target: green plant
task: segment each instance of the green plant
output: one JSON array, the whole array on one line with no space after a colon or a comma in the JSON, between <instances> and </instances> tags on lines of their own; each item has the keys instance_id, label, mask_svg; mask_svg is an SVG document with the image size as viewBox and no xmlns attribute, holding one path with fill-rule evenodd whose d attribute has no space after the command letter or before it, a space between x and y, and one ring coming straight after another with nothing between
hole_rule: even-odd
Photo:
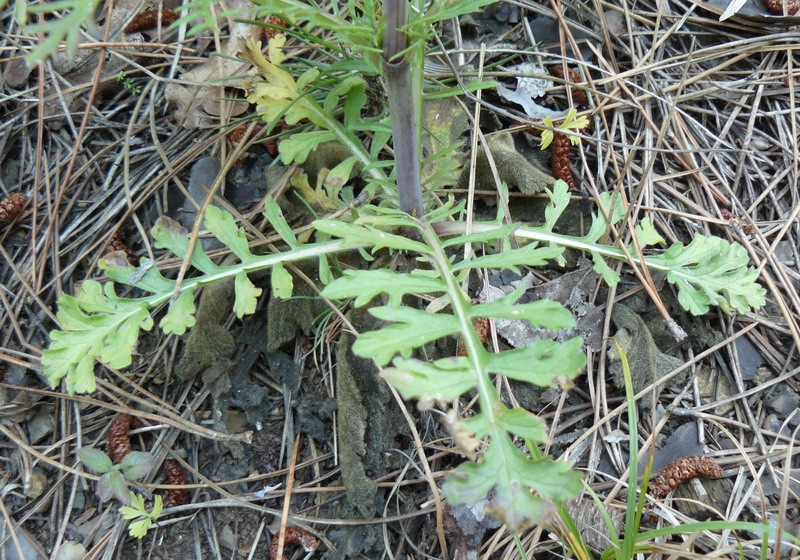
<instances>
[{"instance_id":1,"label":"green plant","mask_svg":"<svg viewBox=\"0 0 800 560\"><path fill-rule=\"evenodd\" d=\"M114 465L108 455L99 449L89 448L80 448L77 453L79 459L83 465L92 470L102 474L95 492L101 501L105 501L115 496L122 503L128 503L129 495L125 480L135 481L144 477L152 470L155 460L151 453L143 452L129 452L119 464Z\"/></svg>"},{"instance_id":2,"label":"green plant","mask_svg":"<svg viewBox=\"0 0 800 560\"><path fill-rule=\"evenodd\" d=\"M119 510L125 520L131 520L129 527L129 535L140 539L144 537L152 524L157 521L161 514L163 506L162 496L157 495L154 500L153 508L149 513L146 508L144 496L130 492L130 499L131 507L121 506ZM141 517L143 518L136 521L132 521Z\"/></svg>"},{"instance_id":3,"label":"green plant","mask_svg":"<svg viewBox=\"0 0 800 560\"><path fill-rule=\"evenodd\" d=\"M253 312L259 292L246 276L248 272L272 267L272 293L287 296L293 288L284 264L316 257L325 287L322 295L334 299L354 299L354 305L363 305L384 292L389 303L371 308L370 313L389 324L380 330L360 334L352 350L386 368L381 374L407 398L418 398L421 408L449 404L467 391L477 390L480 408L474 416L451 415L450 427L463 451L475 459L459 467L443 487L452 502L471 502L492 493L492 511L513 529L544 520L555 511L548 500L560 500L580 491L579 477L567 464L539 458L536 444L545 440L544 424L530 412L502 404L490 376L501 375L542 386L567 385L585 364L579 337L563 343L542 340L526 348L489 353L480 342L471 323L477 317L522 319L551 330L575 325L572 316L559 304L547 301L518 304L522 289L493 302L474 304L459 287L472 269L517 269L521 266L538 266L561 259L565 246L586 250L594 257L596 269L612 284L620 279L603 258L625 259L622 250L597 243L610 221L598 210L586 236L572 237L552 233L570 198L565 183L559 182L552 191L543 226L502 225L502 215L493 223L473 223L473 233L464 233L461 222L448 221L463 209L451 203L433 211L424 222L393 208L369 206L362 209L352 223L328 220L313 222L318 234L331 240L299 244L274 201L267 199L265 215L288 247L284 252L263 256L251 254L244 232L237 227L231 215L213 206L207 209L204 226L231 249L241 262L227 266L215 265L197 243L189 261L203 273L179 284L166 278L145 259L138 269L114 253L99 263L112 282L85 281L78 295L60 298L58 316L64 330L52 332L52 343L43 356L44 370L54 388L63 378L69 391L93 391L95 358L118 368L130 365L139 330L153 328L152 309L173 300L159 324L165 332L181 334L194 323L194 292L198 287L227 278L235 278L235 310L238 316ZM764 290L755 283L756 271L747 268L744 249L716 238L698 236L687 248L678 243L662 254L645 257L639 264L662 270L677 289L680 301L693 313L704 313L711 303L744 311L764 303ZM410 252L420 263L419 269L403 275L386 269L348 271L334 280L329 256L356 249L374 252L385 250ZM170 220L162 218L153 230L156 248L166 248L184 259L187 255L190 233ZM414 352L428 343L449 335L462 338L468 356L445 358L429 363L413 357ZM402 299L407 294L431 294L440 304L436 313L404 306ZM636 229L641 248L662 241L645 219ZM618 200L605 193L600 202L610 210L611 223L618 223L625 215ZM115 281L152 293L148 296L124 299L116 295ZM487 254L459 260L453 257L465 245L484 245ZM416 231L420 240L392 233L400 227ZM527 452L515 443L517 436L528 442ZM511 249L511 238L530 243ZM532 495L532 488L547 500Z\"/></svg>"},{"instance_id":4,"label":"green plant","mask_svg":"<svg viewBox=\"0 0 800 560\"><path fill-rule=\"evenodd\" d=\"M569 135L569 131L580 131L590 124L587 116L582 116L576 119L577 109L571 108L561 124L556 127L550 118L545 118L542 122L547 128L542 129L541 134L540 148L543 150L550 146L554 137L554 128L564 133L568 134L572 145L576 145L580 142L580 138L573 135Z\"/></svg>"},{"instance_id":5,"label":"green plant","mask_svg":"<svg viewBox=\"0 0 800 560\"><path fill-rule=\"evenodd\" d=\"M135 95L139 95L141 91L141 86L137 85L134 85L134 82L132 78L128 77L124 71L120 71L116 76L117 81L121 82L124 88L128 90Z\"/></svg>"},{"instance_id":6,"label":"green plant","mask_svg":"<svg viewBox=\"0 0 800 560\"><path fill-rule=\"evenodd\" d=\"M574 317L558 303L547 301L519 304L523 289L491 302L474 303L461 287L477 269L508 269L564 262L563 251L569 247L590 253L596 269L610 285L620 278L604 259L628 260L624 250L599 243L611 224L620 224L626 212L620 199L604 193L586 236L561 236L553 230L571 198L563 181L553 186L542 226L506 225L504 215L485 223L465 224L462 206L450 201L437 207L421 195L422 182L429 191L436 187L435 177L420 176L421 103L423 98L422 54L435 23L484 5L487 0L415 2L407 13L402 2L387 0L382 16L375 2L346 2L347 19L334 3L331 12L296 0L265 2L266 10L291 23L295 30L316 27L335 30L343 44L323 43L333 53L330 64L286 60L281 35L270 41L266 58L257 43L249 42L242 56L255 65L255 75L248 85L248 99L259 108L259 116L273 126L279 119L308 129L289 134L278 146L283 163L302 163L323 142L337 141L349 155L326 174L330 193L338 193L359 167L365 183L360 203L382 194L378 204L354 207L347 220L315 220L316 242L299 242L274 200L266 200L264 214L286 246L273 255L253 255L245 235L229 213L210 205L198 220L238 258L238 264L216 265L181 225L165 217L152 230L155 245L187 260L201 274L179 281L168 279L147 258L136 266L117 253L107 256L98 264L112 282L85 281L77 295L59 298L60 330L54 330L41 362L53 388L63 381L69 392L93 392L95 359L117 368L129 366L140 331L153 329L152 310L167 304L159 325L165 333L182 334L194 324L194 291L203 286L232 277L235 288L234 310L239 317L254 312L261 292L247 277L250 272L270 268L273 297L291 297L292 279L285 264L317 258L324 297L365 305L379 295L387 300L369 311L387 325L358 336L352 351L385 367L381 375L405 397L417 399L421 408L449 407L465 393L475 391L478 408L467 417L453 407L445 417L458 447L469 459L446 480L443 491L452 503L473 502L490 495L490 510L514 531L549 519L557 510L553 504L580 491L580 477L569 465L540 456L538 445L547 439L544 423L529 411L502 403L491 376L500 375L538 385L567 387L585 364L581 338L560 343L544 340L525 348L492 353L486 351L471 323L478 318L520 319L553 331L574 326ZM639 265L662 271L678 291L680 302L693 313L704 313L712 304L744 311L763 305L765 291L755 283L758 272L748 268L745 249L717 238L696 236L690 245L675 244L664 253L634 258ZM419 269L405 274L386 269L338 271L334 255L357 250L369 262L371 253L404 251L419 261ZM401 115L406 127L380 116L365 119L366 85L362 75L381 74L387 83L391 115ZM419 357L426 344L454 335L463 341L467 356L441 358L429 364ZM635 228L639 249L664 243L647 218ZM404 305L403 298L414 294L435 298L430 312ZM119 297L116 285L126 285L149 295ZM308 30L294 33L303 40L324 43ZM394 161L382 155L391 137L394 144ZM436 158L453 149L449 146L427 157ZM469 87L485 87L489 82L478 82ZM630 245L627 254L641 254Z\"/></svg>"}]
</instances>

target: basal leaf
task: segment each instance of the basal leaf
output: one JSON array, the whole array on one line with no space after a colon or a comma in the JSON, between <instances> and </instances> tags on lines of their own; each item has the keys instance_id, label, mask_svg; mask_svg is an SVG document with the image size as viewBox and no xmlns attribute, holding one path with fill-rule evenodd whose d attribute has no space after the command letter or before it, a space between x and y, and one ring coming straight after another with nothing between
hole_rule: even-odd
<instances>
[{"instance_id":1,"label":"basal leaf","mask_svg":"<svg viewBox=\"0 0 800 560\"><path fill-rule=\"evenodd\" d=\"M235 298L233 310L239 318L255 312L258 298L262 292L262 288L256 288L249 278L245 271L241 270L236 274L234 282L235 294ZM281 285L275 293L277 297L284 299L291 297L292 289L292 278L290 274L283 269L282 265L277 265L273 270L273 282L276 273L279 267L288 278L289 286ZM275 289L274 283L272 288Z\"/></svg>"},{"instance_id":2,"label":"basal leaf","mask_svg":"<svg viewBox=\"0 0 800 560\"><path fill-rule=\"evenodd\" d=\"M559 180L554 183L552 191L546 188L546 192L550 198L550 202L545 209L545 222L542 227L543 231L551 232L562 214L569 204L571 197L568 186L564 180Z\"/></svg>"},{"instance_id":3,"label":"basal leaf","mask_svg":"<svg viewBox=\"0 0 800 560\"><path fill-rule=\"evenodd\" d=\"M384 306L369 309L370 313L379 319L396 323L375 331L371 331L361 334L353 345L353 352L359 356L372 359L380 366L384 366L397 354L408 358L413 350L440 338L454 334L459 331L459 322L451 315L430 313L416 309L394 306Z\"/></svg>"},{"instance_id":4,"label":"basal leaf","mask_svg":"<svg viewBox=\"0 0 800 560\"><path fill-rule=\"evenodd\" d=\"M546 340L539 340L526 347L488 355L487 369L493 373L507 376L517 380L526 382L545 387L553 385L557 379L573 379L585 365L586 358L582 351L582 340L579 336L562 343Z\"/></svg>"},{"instance_id":5,"label":"basal leaf","mask_svg":"<svg viewBox=\"0 0 800 560\"><path fill-rule=\"evenodd\" d=\"M389 297L389 306L401 306L404 294L428 294L446 291L446 286L439 279L419 274L400 274L384 269L376 270L345 270L342 277L335 280L322 291L322 295L327 298L341 300L355 297L355 306L360 307L370 302L373 298L382 293L386 293Z\"/></svg>"},{"instance_id":6,"label":"basal leaf","mask_svg":"<svg viewBox=\"0 0 800 560\"><path fill-rule=\"evenodd\" d=\"M657 232L649 217L644 217L639 224L635 226L635 232L638 243L643 248L649 246L666 243L662 236ZM635 254L635 248L632 243L628 250L633 254Z\"/></svg>"},{"instance_id":7,"label":"basal leaf","mask_svg":"<svg viewBox=\"0 0 800 560\"><path fill-rule=\"evenodd\" d=\"M196 310L194 298L194 287L182 290L178 297L172 304L166 314L159 323L159 327L167 334L183 335L187 329L195 325L196 320L194 314Z\"/></svg>"},{"instance_id":8,"label":"basal leaf","mask_svg":"<svg viewBox=\"0 0 800 560\"><path fill-rule=\"evenodd\" d=\"M469 362L464 358L447 358L438 360L432 364L413 359L396 358L393 363L394 367L387 368L381 371L381 376L394 386L405 399L419 399L422 409L432 402L447 403L452 402L461 395L475 386L476 380L469 368Z\"/></svg>"}]
</instances>

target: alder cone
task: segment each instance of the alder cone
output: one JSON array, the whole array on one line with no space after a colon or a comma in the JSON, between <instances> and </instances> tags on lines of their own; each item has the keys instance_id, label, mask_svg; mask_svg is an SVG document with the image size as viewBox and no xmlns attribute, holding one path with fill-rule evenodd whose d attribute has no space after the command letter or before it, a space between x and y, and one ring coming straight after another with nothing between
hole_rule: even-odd
<instances>
[{"instance_id":1,"label":"alder cone","mask_svg":"<svg viewBox=\"0 0 800 560\"><path fill-rule=\"evenodd\" d=\"M186 483L184 470L178 461L169 459L164 461L163 470L167 483L171 485L185 485ZM164 509L186 504L188 500L188 490L184 489L171 489L167 491L167 495L163 502Z\"/></svg>"},{"instance_id":2,"label":"alder cone","mask_svg":"<svg viewBox=\"0 0 800 560\"><path fill-rule=\"evenodd\" d=\"M0 222L9 221L11 220L21 213L28 200L27 196L21 193L15 193L0 202Z\"/></svg>"},{"instance_id":3,"label":"alder cone","mask_svg":"<svg viewBox=\"0 0 800 560\"><path fill-rule=\"evenodd\" d=\"M556 77L573 83L577 83L582 81L582 77L578 71L568 68L566 77L565 77L563 65L559 64L550 68L551 74ZM588 98L585 91L576 87L571 88L572 97L576 102L582 105L588 105ZM794 1L800 1L800 0L791 0Z\"/></svg>"},{"instance_id":4,"label":"alder cone","mask_svg":"<svg viewBox=\"0 0 800 560\"><path fill-rule=\"evenodd\" d=\"M554 135L551 147L551 165L553 177L562 180L566 182L570 190L578 190L579 186L571 170L570 163L571 140L566 134L559 132L554 132Z\"/></svg>"},{"instance_id":5,"label":"alder cone","mask_svg":"<svg viewBox=\"0 0 800 560\"><path fill-rule=\"evenodd\" d=\"M800 0L764 0L764 3L770 13L777 15L784 15L783 6L786 5L786 13L789 15L793 15L800 10Z\"/></svg>"},{"instance_id":6,"label":"alder cone","mask_svg":"<svg viewBox=\"0 0 800 560\"><path fill-rule=\"evenodd\" d=\"M131 452L131 445L129 433L130 428L141 425L141 421L129 414L125 413L116 414L109 427L108 453L114 464L120 463L127 454Z\"/></svg>"},{"instance_id":7,"label":"alder cone","mask_svg":"<svg viewBox=\"0 0 800 560\"><path fill-rule=\"evenodd\" d=\"M702 475L714 479L720 479L725 477L721 467L708 457L696 455L694 456L686 456L671 463L662 470L655 482L650 488L651 494L657 499L664 499L671 491L684 482L694 477Z\"/></svg>"},{"instance_id":8,"label":"alder cone","mask_svg":"<svg viewBox=\"0 0 800 560\"><path fill-rule=\"evenodd\" d=\"M137 263L137 254L127 246L122 239L121 233L118 229L111 236L106 246L107 252L115 252L120 251L124 253L129 263L136 265Z\"/></svg>"},{"instance_id":9,"label":"alder cone","mask_svg":"<svg viewBox=\"0 0 800 560\"><path fill-rule=\"evenodd\" d=\"M167 9L160 10L156 9L150 9L142 12L133 18L124 31L125 34L130 34L151 29L158 25L159 17L159 12L161 22L163 26L168 26L180 18L177 13L171 10Z\"/></svg>"},{"instance_id":10,"label":"alder cone","mask_svg":"<svg viewBox=\"0 0 800 560\"><path fill-rule=\"evenodd\" d=\"M294 526L286 526L284 536L284 548L290 544L298 544L302 546L305 551L309 552L317 546L317 541L315 537L302 528ZM271 560L278 560L279 533L272 537L269 550ZM287 560L285 554L281 560Z\"/></svg>"}]
</instances>

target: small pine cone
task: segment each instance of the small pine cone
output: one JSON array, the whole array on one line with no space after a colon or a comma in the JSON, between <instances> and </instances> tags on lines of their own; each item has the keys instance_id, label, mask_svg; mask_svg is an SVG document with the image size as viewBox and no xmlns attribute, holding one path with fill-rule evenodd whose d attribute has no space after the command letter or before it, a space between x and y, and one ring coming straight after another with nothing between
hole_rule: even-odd
<instances>
[{"instance_id":1,"label":"small pine cone","mask_svg":"<svg viewBox=\"0 0 800 560\"><path fill-rule=\"evenodd\" d=\"M559 132L554 132L554 135L551 148L551 163L552 173L554 178L564 180L567 184L570 190L578 190L579 186L572 172L570 165L570 153L572 144L570 138L566 134Z\"/></svg>"},{"instance_id":2,"label":"small pine cone","mask_svg":"<svg viewBox=\"0 0 800 560\"><path fill-rule=\"evenodd\" d=\"M287 545L294 544L300 544L306 552L312 551L318 544L316 538L305 530L299 527L293 526L286 526L284 536L284 549ZM269 550L271 560L278 560L278 555L279 535L277 534L272 537ZM284 554L283 560L288 560Z\"/></svg>"},{"instance_id":3,"label":"small pine cone","mask_svg":"<svg viewBox=\"0 0 800 560\"><path fill-rule=\"evenodd\" d=\"M572 69L568 69L568 77L565 78L564 73L563 65L559 64L549 68L552 75L560 79L566 80L567 82L578 83L583 81L579 72ZM588 98L585 91L576 87L572 87L571 90L573 99L580 105L588 105Z\"/></svg>"},{"instance_id":4,"label":"small pine cone","mask_svg":"<svg viewBox=\"0 0 800 560\"><path fill-rule=\"evenodd\" d=\"M178 461L169 459L164 461L163 470L167 483L171 485L186 485L185 473L182 467ZM188 490L184 489L171 489L167 491L167 496L162 503L165 509L186 504L188 497Z\"/></svg>"},{"instance_id":5,"label":"small pine cone","mask_svg":"<svg viewBox=\"0 0 800 560\"><path fill-rule=\"evenodd\" d=\"M789 15L793 15L800 10L800 0L763 0L769 12L775 15L784 15L783 5L786 4L786 13Z\"/></svg>"},{"instance_id":6,"label":"small pine cone","mask_svg":"<svg viewBox=\"0 0 800 560\"><path fill-rule=\"evenodd\" d=\"M267 18L266 23L280 28L287 28L289 24L280 18L274 15L272 15ZM263 32L265 40L268 41L276 36L281 33L281 30L267 27L265 27Z\"/></svg>"},{"instance_id":7,"label":"small pine cone","mask_svg":"<svg viewBox=\"0 0 800 560\"><path fill-rule=\"evenodd\" d=\"M695 456L686 456L671 463L664 468L659 475L654 484L650 487L650 491L654 498L661 500L665 498L671 491L684 482L694 477L701 475L714 479L720 479L724 477L723 469L709 458L697 455Z\"/></svg>"},{"instance_id":8,"label":"small pine cone","mask_svg":"<svg viewBox=\"0 0 800 560\"><path fill-rule=\"evenodd\" d=\"M137 264L137 254L122 241L122 236L120 230L116 230L111 236L106 246L106 252L115 252L120 251L124 253L129 263L135 265Z\"/></svg>"},{"instance_id":9,"label":"small pine cone","mask_svg":"<svg viewBox=\"0 0 800 560\"><path fill-rule=\"evenodd\" d=\"M9 221L11 220L21 213L28 200L27 196L21 193L14 193L7 198L0 202L0 222Z\"/></svg>"},{"instance_id":10,"label":"small pine cone","mask_svg":"<svg viewBox=\"0 0 800 560\"><path fill-rule=\"evenodd\" d=\"M114 464L120 463L127 454L131 452L131 445L129 433L130 428L141 425L141 421L130 414L124 413L120 413L115 416L110 425L109 429L108 448L109 454Z\"/></svg>"},{"instance_id":11,"label":"small pine cone","mask_svg":"<svg viewBox=\"0 0 800 560\"><path fill-rule=\"evenodd\" d=\"M133 18L124 31L125 34L130 34L155 28L158 24L160 12L161 25L166 27L179 19L178 14L172 10L166 9L161 10L155 9L151 9L142 12Z\"/></svg>"}]
</instances>

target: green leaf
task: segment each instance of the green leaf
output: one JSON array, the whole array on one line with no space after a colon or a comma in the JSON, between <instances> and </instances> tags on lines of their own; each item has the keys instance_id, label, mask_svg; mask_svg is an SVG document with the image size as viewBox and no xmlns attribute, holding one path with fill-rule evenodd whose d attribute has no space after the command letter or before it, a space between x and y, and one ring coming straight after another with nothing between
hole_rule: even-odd
<instances>
[{"instance_id":1,"label":"green leaf","mask_svg":"<svg viewBox=\"0 0 800 560\"><path fill-rule=\"evenodd\" d=\"M152 512L150 514L150 518L156 520L159 518L163 509L163 501L161 495L156 495L154 500L154 504Z\"/></svg>"},{"instance_id":2,"label":"green leaf","mask_svg":"<svg viewBox=\"0 0 800 560\"><path fill-rule=\"evenodd\" d=\"M429 403L437 402L442 403L448 403L453 401L476 385L475 375L470 371L468 359L464 358L446 358L438 360L432 364L413 359L396 358L393 363L394 367L387 368L381 371L380 375L395 387L405 399L419 399L421 408L427 407Z\"/></svg>"},{"instance_id":3,"label":"green leaf","mask_svg":"<svg viewBox=\"0 0 800 560\"><path fill-rule=\"evenodd\" d=\"M325 130L318 130L309 132L296 133L281 141L279 145L279 150L281 157L281 161L286 165L293 163L304 163L311 151L315 150L321 143L338 140L338 137L332 132Z\"/></svg>"},{"instance_id":4,"label":"green leaf","mask_svg":"<svg viewBox=\"0 0 800 560\"><path fill-rule=\"evenodd\" d=\"M341 189L347 182L350 178L354 167L358 160L356 157L348 157L330 170L324 180L324 186L328 189L331 198L336 197Z\"/></svg>"},{"instance_id":5,"label":"green leaf","mask_svg":"<svg viewBox=\"0 0 800 560\"><path fill-rule=\"evenodd\" d=\"M551 386L560 379L573 379L585 365L586 358L581 350L583 342L579 336L562 343L546 340L539 340L526 347L488 355L487 369L491 372L536 385L546 387Z\"/></svg>"},{"instance_id":6,"label":"green leaf","mask_svg":"<svg viewBox=\"0 0 800 560\"><path fill-rule=\"evenodd\" d=\"M142 512L136 509L129 507L125 506L121 506L118 511L121 513L124 519L129 520L135 519L142 516Z\"/></svg>"},{"instance_id":7,"label":"green leaf","mask_svg":"<svg viewBox=\"0 0 800 560\"><path fill-rule=\"evenodd\" d=\"M545 424L542 420L532 413L522 408L517 407L509 409L501 404L496 412L496 416L499 426L505 430L519 437L535 442L543 442L547 441L547 433Z\"/></svg>"},{"instance_id":8,"label":"green leaf","mask_svg":"<svg viewBox=\"0 0 800 560\"><path fill-rule=\"evenodd\" d=\"M143 452L129 452L124 458L120 464L122 470L128 480L135 481L147 476L152 470L155 465L155 458L151 453Z\"/></svg>"},{"instance_id":9,"label":"green leaf","mask_svg":"<svg viewBox=\"0 0 800 560\"><path fill-rule=\"evenodd\" d=\"M51 344L42 356L43 371L54 389L63 378L70 394L91 392L95 391L94 360L100 359L114 368L128 367L132 360L132 352L140 330L151 330L153 323L145 301L113 297L113 286L104 295L98 282L87 280L83 285L78 297L64 295L59 300L58 319L64 331L56 330L51 333ZM87 311L105 311L105 313L89 315Z\"/></svg>"},{"instance_id":10,"label":"green leaf","mask_svg":"<svg viewBox=\"0 0 800 560\"><path fill-rule=\"evenodd\" d=\"M77 451L78 458L84 466L98 473L105 473L111 470L113 466L113 463L107 454L101 450L92 448L82 448Z\"/></svg>"},{"instance_id":11,"label":"green leaf","mask_svg":"<svg viewBox=\"0 0 800 560\"><path fill-rule=\"evenodd\" d=\"M234 283L235 293L235 300L233 309L239 319L245 315L255 313L258 298L261 294L263 289L255 287L244 270L241 270L236 274ZM291 295L291 285L289 288L289 298Z\"/></svg>"},{"instance_id":12,"label":"green leaf","mask_svg":"<svg viewBox=\"0 0 800 560\"><path fill-rule=\"evenodd\" d=\"M638 243L642 248L653 245L666 243L662 236L656 231L649 217L644 217L634 229ZM627 250L635 255L635 247L632 243Z\"/></svg>"},{"instance_id":13,"label":"green leaf","mask_svg":"<svg viewBox=\"0 0 800 560\"><path fill-rule=\"evenodd\" d=\"M114 497L124 504L128 504L130 499L130 493L126 487L125 480L121 473L116 470L111 470L100 477L96 491L97 495L102 503Z\"/></svg>"},{"instance_id":14,"label":"green leaf","mask_svg":"<svg viewBox=\"0 0 800 560\"><path fill-rule=\"evenodd\" d=\"M424 244L399 235L392 234L369 226L363 227L338 221L328 220L317 220L312 223L316 229L332 236L341 238L349 244L360 244L365 243L373 245L373 253L381 249L386 248L409 251L424 254L431 254L431 248Z\"/></svg>"},{"instance_id":15,"label":"green leaf","mask_svg":"<svg viewBox=\"0 0 800 560\"><path fill-rule=\"evenodd\" d=\"M742 246L730 243L720 238L697 235L686 248L680 243L673 244L666 252L659 256L649 257L649 261L667 270L667 279L678 288L678 299L682 306L693 314L698 315L706 313L711 305L717 305L727 312L732 308L744 313L764 305L766 290L757 284L758 270L746 267L749 260L746 250Z\"/></svg>"},{"instance_id":16,"label":"green leaf","mask_svg":"<svg viewBox=\"0 0 800 560\"><path fill-rule=\"evenodd\" d=\"M593 252L592 255L592 259L594 264L593 269L596 272L601 275L607 284L612 287L616 286L619 282L620 278L620 274L611 268L600 254Z\"/></svg>"},{"instance_id":17,"label":"green leaf","mask_svg":"<svg viewBox=\"0 0 800 560\"><path fill-rule=\"evenodd\" d=\"M394 306L385 306L368 309L370 313L378 319L395 323L376 331L372 331L361 334L353 345L353 352L359 356L373 359L380 366L385 366L397 353L408 358L413 350L440 338L454 334L459 331L459 324L455 317L451 315L430 313L416 309Z\"/></svg>"},{"instance_id":18,"label":"green leaf","mask_svg":"<svg viewBox=\"0 0 800 560\"><path fill-rule=\"evenodd\" d=\"M217 30L216 22L216 18L211 10L211 6L215 3L214 0L194 0L194 1L181 5L175 8L177 12L183 12L182 16L170 26L172 30L183 24L188 24L197 19L201 19L201 22L191 27L187 33L187 37L191 37L203 30L207 29L213 32Z\"/></svg>"},{"instance_id":19,"label":"green leaf","mask_svg":"<svg viewBox=\"0 0 800 560\"><path fill-rule=\"evenodd\" d=\"M138 267L124 261L106 256L98 261L98 265L108 278L118 283L133 286L151 293L173 293L176 281L165 278L149 259L144 259Z\"/></svg>"},{"instance_id":20,"label":"green leaf","mask_svg":"<svg viewBox=\"0 0 800 560\"><path fill-rule=\"evenodd\" d=\"M194 287L181 291L178 297L171 305L168 312L159 323L159 327L167 334L183 335L187 329L195 325L196 319L194 315L196 309L194 299Z\"/></svg>"},{"instance_id":21,"label":"green leaf","mask_svg":"<svg viewBox=\"0 0 800 560\"><path fill-rule=\"evenodd\" d=\"M291 275L284 267L281 263L276 263L273 267L271 277L272 292L274 296L280 299L287 299L292 296L293 288L293 279Z\"/></svg>"},{"instance_id":22,"label":"green leaf","mask_svg":"<svg viewBox=\"0 0 800 560\"><path fill-rule=\"evenodd\" d=\"M189 232L178 222L168 217L162 217L158 219L151 232L157 248L166 248L179 257L184 258L188 254L189 240ZM219 272L221 268L212 262L204 250L201 243L196 242L189 262L195 267L207 274Z\"/></svg>"},{"instance_id":23,"label":"green leaf","mask_svg":"<svg viewBox=\"0 0 800 560\"><path fill-rule=\"evenodd\" d=\"M563 252L563 248L555 246L551 247L538 247L534 243L521 248L495 253L460 262L453 266L451 270L456 271L468 268L470 269L481 268L508 269L519 275L518 266L541 266L552 260L559 258Z\"/></svg>"},{"instance_id":24,"label":"green leaf","mask_svg":"<svg viewBox=\"0 0 800 560\"><path fill-rule=\"evenodd\" d=\"M428 294L446 291L446 285L438 279L421 274L400 274L384 269L375 270L345 270L343 276L333 281L321 292L325 298L341 300L351 298L356 298L354 303L357 308L367 304L375 297L382 293L386 293L389 297L389 305L396 306L402 305L402 297L407 294Z\"/></svg>"},{"instance_id":25,"label":"green leaf","mask_svg":"<svg viewBox=\"0 0 800 560\"><path fill-rule=\"evenodd\" d=\"M474 318L479 317L525 320L531 323L534 327L555 330L574 327L576 323L575 319L571 312L565 308L559 303L547 300L541 300L525 304L514 304L525 293L525 286L520 286L512 293L487 303L471 306L470 317Z\"/></svg>"},{"instance_id":26,"label":"green leaf","mask_svg":"<svg viewBox=\"0 0 800 560\"><path fill-rule=\"evenodd\" d=\"M263 213L280 237L290 248L294 249L298 247L299 243L291 228L288 224L277 202L271 197L265 198L265 205Z\"/></svg>"},{"instance_id":27,"label":"green leaf","mask_svg":"<svg viewBox=\"0 0 800 560\"><path fill-rule=\"evenodd\" d=\"M141 539L146 535L149 528L153 523L150 518L146 518L141 520L130 523L129 528L129 536Z\"/></svg>"},{"instance_id":28,"label":"green leaf","mask_svg":"<svg viewBox=\"0 0 800 560\"><path fill-rule=\"evenodd\" d=\"M364 84L363 78L354 75L348 77L341 81L328 92L323 105L323 110L328 113L332 113L340 106L340 97L347 94L351 89L360 87L363 92ZM366 101L366 97L364 95L364 101ZM357 110L361 110L359 106Z\"/></svg>"},{"instance_id":29,"label":"green leaf","mask_svg":"<svg viewBox=\"0 0 800 560\"><path fill-rule=\"evenodd\" d=\"M211 205L205 210L204 224L205 228L229 248L243 263L247 263L253 260L254 256L250 251L247 238L243 229L237 226L232 215L228 212Z\"/></svg>"},{"instance_id":30,"label":"green leaf","mask_svg":"<svg viewBox=\"0 0 800 560\"><path fill-rule=\"evenodd\" d=\"M559 180L554 183L552 191L546 188L546 192L550 198L550 202L545 209L545 222L542 227L543 231L552 232L554 226L569 204L571 197L567 183L563 180Z\"/></svg>"},{"instance_id":31,"label":"green leaf","mask_svg":"<svg viewBox=\"0 0 800 560\"><path fill-rule=\"evenodd\" d=\"M56 11L67 10L66 14L62 17L54 17L49 21L39 24L31 24L23 26L23 31L28 34L44 33L44 39L26 58L27 63L32 65L54 55L62 42L66 42L66 51L69 58L74 57L80 40L81 27L85 25L95 30L94 15L100 0L62 0L39 5L33 4L27 6L27 12L32 13L42 12L53 15Z\"/></svg>"}]
</instances>

